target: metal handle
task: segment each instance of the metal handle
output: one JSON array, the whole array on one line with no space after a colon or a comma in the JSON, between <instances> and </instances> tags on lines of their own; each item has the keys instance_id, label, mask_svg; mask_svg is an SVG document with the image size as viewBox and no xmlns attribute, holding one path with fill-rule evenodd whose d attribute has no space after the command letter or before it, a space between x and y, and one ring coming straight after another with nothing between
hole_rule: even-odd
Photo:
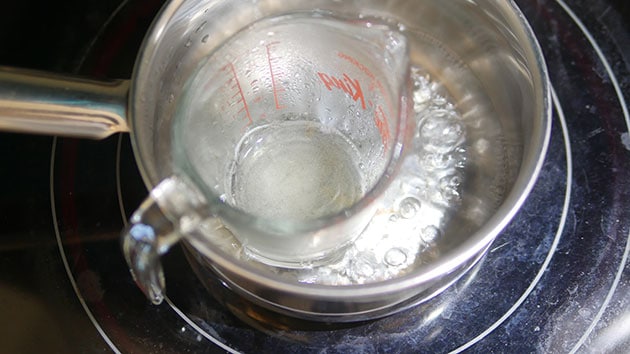
<instances>
[{"instance_id":1,"label":"metal handle","mask_svg":"<svg viewBox=\"0 0 630 354\"><path fill-rule=\"evenodd\" d=\"M204 217L204 207L206 203L201 194L192 184L177 176L173 176L164 180L153 189L150 194L130 219L130 224L122 235L123 251L133 277L138 286L152 303L159 304L164 300L165 284L164 274L159 258L174 244L197 227Z\"/></svg>"},{"instance_id":2,"label":"metal handle","mask_svg":"<svg viewBox=\"0 0 630 354\"><path fill-rule=\"evenodd\" d=\"M0 67L0 131L5 131L102 139L114 133L129 131L125 119L130 80L120 80L100 81L22 69Z\"/></svg>"}]
</instances>

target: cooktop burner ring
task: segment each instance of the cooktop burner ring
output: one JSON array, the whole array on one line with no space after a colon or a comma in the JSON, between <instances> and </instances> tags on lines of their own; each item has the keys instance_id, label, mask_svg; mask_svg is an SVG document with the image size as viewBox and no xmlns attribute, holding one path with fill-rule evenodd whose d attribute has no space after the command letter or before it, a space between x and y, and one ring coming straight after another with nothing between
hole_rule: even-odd
<instances>
[{"instance_id":1,"label":"cooktop burner ring","mask_svg":"<svg viewBox=\"0 0 630 354\"><path fill-rule=\"evenodd\" d=\"M552 168L562 167L566 169L563 184L565 196L560 206L561 210L557 220L552 221L558 223L553 235L546 237L546 253L532 280L528 283L525 289L497 320L488 324L485 329L478 329L471 339L460 344L451 343L449 351L458 352L463 351L483 341L498 328L513 320L513 316L523 304L531 300L530 296L540 284L541 279L548 270L549 265L553 262L566 229L568 220L575 211L571 209L572 202L576 203L571 194L577 192L572 186L577 183L574 174L574 154L571 132L563 104L557 90L553 89L554 123L560 123L560 132L556 132L556 144L559 135L563 142L565 166L550 163L547 167ZM102 327L97 315L91 310L94 306L84 295L77 279L77 265L72 266L66 254L70 254L62 227L59 222L63 217L58 211L57 201L59 197L55 176L60 163L55 161L59 158L58 143L67 144L63 139L54 139L50 162L50 194L54 226L61 257L75 292L88 316L111 349L117 352L129 348L119 347L116 343L120 336L113 339L107 334L110 329ZM610 303L615 296L624 275L624 269L628 267L628 256L630 252L630 231L625 234L625 246L617 253L615 271L610 284L595 310L585 315L591 319L582 332L574 336L574 343L563 349L573 352L580 350L600 324ZM630 133L630 117L622 89L613 69L596 39L572 9L561 0L556 0L555 4L559 6L581 31L603 66L615 93L626 125L626 134ZM125 206L124 189L125 182L121 176L122 154L125 149L125 138L119 135L116 140L115 165L116 184L115 189L118 196L118 205L122 223L126 223L128 213L135 205ZM224 350L238 352L233 348L216 337L218 333L213 334L203 328L176 305L176 300L167 298L167 307L183 320L185 324L202 336ZM513 247L508 243L501 243L498 237L488 254L499 252L503 248ZM383 321L393 321L393 318L399 319L405 316L418 315L418 310L411 310L400 315L396 315ZM367 324L368 330L361 333L369 333L369 329L380 327ZM539 326L535 326L533 332L545 331ZM257 339L261 334L247 334ZM268 344L271 339L258 339ZM128 2L124 2L120 7L121 10ZM404 341L405 345L410 345L411 341ZM367 343L377 345L385 345L382 343ZM284 344L272 343L272 345L279 346ZM623 239L617 243L623 246ZM466 279L473 282L475 277ZM164 311L164 305L159 311ZM547 158L554 159L553 155ZM182 329L188 328L182 325Z\"/></svg>"}]
</instances>

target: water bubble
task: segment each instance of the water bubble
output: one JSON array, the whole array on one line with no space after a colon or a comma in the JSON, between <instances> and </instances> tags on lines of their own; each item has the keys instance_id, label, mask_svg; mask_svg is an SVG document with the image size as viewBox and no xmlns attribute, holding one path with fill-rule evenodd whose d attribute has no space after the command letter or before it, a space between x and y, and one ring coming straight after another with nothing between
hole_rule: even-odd
<instances>
[{"instance_id":1,"label":"water bubble","mask_svg":"<svg viewBox=\"0 0 630 354\"><path fill-rule=\"evenodd\" d=\"M444 110L439 110L433 112L426 117L419 130L420 137L422 140L424 149L431 152L446 153L453 150L463 142L464 136L464 126L451 116L451 112Z\"/></svg>"},{"instance_id":2,"label":"water bubble","mask_svg":"<svg viewBox=\"0 0 630 354\"><path fill-rule=\"evenodd\" d=\"M390 31L388 33L386 45L386 50L394 55L402 49L405 48L405 36L398 32ZM385 57L386 61L390 57Z\"/></svg>"},{"instance_id":3,"label":"water bubble","mask_svg":"<svg viewBox=\"0 0 630 354\"><path fill-rule=\"evenodd\" d=\"M421 204L419 200L413 197L407 197L400 202L399 206L399 210L400 216L406 219L412 218L417 214L421 207Z\"/></svg>"},{"instance_id":4,"label":"water bubble","mask_svg":"<svg viewBox=\"0 0 630 354\"><path fill-rule=\"evenodd\" d=\"M455 164L454 167L459 168L463 168L466 166L467 156L467 150L464 146L460 146L454 150L452 154L453 159Z\"/></svg>"},{"instance_id":5,"label":"water bubble","mask_svg":"<svg viewBox=\"0 0 630 354\"><path fill-rule=\"evenodd\" d=\"M412 67L413 96L414 110L417 114L427 109L432 98L433 94L430 88L428 79L420 74L420 70L416 67Z\"/></svg>"},{"instance_id":6,"label":"water bubble","mask_svg":"<svg viewBox=\"0 0 630 354\"><path fill-rule=\"evenodd\" d=\"M421 159L423 165L427 170L444 169L451 167L453 160L450 154L431 153L427 153L422 156L422 161Z\"/></svg>"},{"instance_id":7,"label":"water bubble","mask_svg":"<svg viewBox=\"0 0 630 354\"><path fill-rule=\"evenodd\" d=\"M452 120L449 122L444 122L446 123L442 131L442 136L443 140L448 144L455 145L459 142L463 135L464 130L462 125L456 121Z\"/></svg>"},{"instance_id":8,"label":"water bubble","mask_svg":"<svg viewBox=\"0 0 630 354\"><path fill-rule=\"evenodd\" d=\"M442 153L425 152L421 156L420 162L423 168L428 171L445 170L456 168L464 168L466 163L466 149L460 146L456 148L451 152L442 154Z\"/></svg>"},{"instance_id":9,"label":"water bubble","mask_svg":"<svg viewBox=\"0 0 630 354\"><path fill-rule=\"evenodd\" d=\"M456 202L461 200L461 194L460 189L462 182L462 178L457 173L445 176L440 179L438 184L441 195L447 202Z\"/></svg>"},{"instance_id":10,"label":"water bubble","mask_svg":"<svg viewBox=\"0 0 630 354\"><path fill-rule=\"evenodd\" d=\"M353 261L351 261L348 275L357 283L362 283L371 277L375 275L376 271L375 269L377 263L375 257L372 253L364 252L357 254Z\"/></svg>"},{"instance_id":11,"label":"water bubble","mask_svg":"<svg viewBox=\"0 0 630 354\"><path fill-rule=\"evenodd\" d=\"M413 94L414 108L416 108L416 111L420 111L414 106L419 105L428 102L431 98L431 94L432 94L430 90L427 86L416 83L419 86L414 90Z\"/></svg>"},{"instance_id":12,"label":"water bubble","mask_svg":"<svg viewBox=\"0 0 630 354\"><path fill-rule=\"evenodd\" d=\"M436 227L432 225L431 225L422 229L422 230L420 234L421 239L426 243L432 243L434 242L439 238L441 234L440 230Z\"/></svg>"},{"instance_id":13,"label":"water bubble","mask_svg":"<svg viewBox=\"0 0 630 354\"><path fill-rule=\"evenodd\" d=\"M448 103L447 99L444 97L440 95L436 95L433 99L433 103L438 106L442 106Z\"/></svg>"},{"instance_id":14,"label":"water bubble","mask_svg":"<svg viewBox=\"0 0 630 354\"><path fill-rule=\"evenodd\" d=\"M355 270L357 275L368 278L374 274L374 270L373 266L370 262L364 261L360 261L355 264Z\"/></svg>"},{"instance_id":15,"label":"water bubble","mask_svg":"<svg viewBox=\"0 0 630 354\"><path fill-rule=\"evenodd\" d=\"M192 40L190 39L189 38L185 44L185 47L190 47L192 44Z\"/></svg>"},{"instance_id":16,"label":"water bubble","mask_svg":"<svg viewBox=\"0 0 630 354\"><path fill-rule=\"evenodd\" d=\"M395 247L390 249L385 253L384 260L387 265L395 267L399 266L403 264L407 261L407 255L405 251L399 248Z\"/></svg>"},{"instance_id":17,"label":"water bubble","mask_svg":"<svg viewBox=\"0 0 630 354\"><path fill-rule=\"evenodd\" d=\"M203 36L201 40L202 43L207 43L207 42L209 38L209 34L207 34Z\"/></svg>"},{"instance_id":18,"label":"water bubble","mask_svg":"<svg viewBox=\"0 0 630 354\"><path fill-rule=\"evenodd\" d=\"M400 217L396 214L393 214L389 217L389 221L392 222L397 222L399 218Z\"/></svg>"}]
</instances>

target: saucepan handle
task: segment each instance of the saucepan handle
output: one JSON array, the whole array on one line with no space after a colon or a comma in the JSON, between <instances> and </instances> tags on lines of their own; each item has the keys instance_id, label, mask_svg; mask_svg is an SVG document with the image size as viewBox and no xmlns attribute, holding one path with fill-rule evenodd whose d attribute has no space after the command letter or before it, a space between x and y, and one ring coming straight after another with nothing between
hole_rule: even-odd
<instances>
[{"instance_id":1,"label":"saucepan handle","mask_svg":"<svg viewBox=\"0 0 630 354\"><path fill-rule=\"evenodd\" d=\"M200 191L191 183L181 177L173 176L164 180L153 189L150 194L130 218L130 222L122 236L123 251L133 277L136 283L152 303L159 304L163 301L165 290L165 283L163 270L160 260L160 256L167 252L170 247L197 227L204 218L204 212L206 203Z\"/></svg>"},{"instance_id":2,"label":"saucepan handle","mask_svg":"<svg viewBox=\"0 0 630 354\"><path fill-rule=\"evenodd\" d=\"M102 81L51 73L5 67L0 67L0 131L4 131L39 134L68 136L84 138L102 139L114 133L128 131L128 126L125 119L129 89L129 80L116 80Z\"/></svg>"}]
</instances>

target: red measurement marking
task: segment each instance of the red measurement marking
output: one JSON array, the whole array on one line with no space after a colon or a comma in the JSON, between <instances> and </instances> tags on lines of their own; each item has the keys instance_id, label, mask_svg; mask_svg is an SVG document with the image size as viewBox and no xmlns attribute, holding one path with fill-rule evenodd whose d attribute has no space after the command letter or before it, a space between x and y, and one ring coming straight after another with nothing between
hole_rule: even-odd
<instances>
[{"instance_id":1,"label":"red measurement marking","mask_svg":"<svg viewBox=\"0 0 630 354\"><path fill-rule=\"evenodd\" d=\"M387 110L391 116L394 112L393 105L390 99L389 95L387 95L381 83L369 69L355 58L345 53L341 52L337 53L338 57L343 59L347 61L364 73L367 77L371 80L368 89L370 91L378 90L380 95L384 99L386 106Z\"/></svg>"},{"instance_id":2,"label":"red measurement marking","mask_svg":"<svg viewBox=\"0 0 630 354\"><path fill-rule=\"evenodd\" d=\"M383 111L380 105L376 107L374 114L374 121L376 126L379 131L382 141L383 145L386 149L389 145L390 138L390 134L387 117Z\"/></svg>"},{"instance_id":3,"label":"red measurement marking","mask_svg":"<svg viewBox=\"0 0 630 354\"><path fill-rule=\"evenodd\" d=\"M347 93L356 103L360 101L361 107L365 110L367 109L363 90L358 80L350 78L347 74L344 73L342 78L338 78L318 71L319 78L329 91L331 91L335 88ZM368 104L370 108L374 108L374 122L380 134L383 145L387 148L391 137L390 134L387 116L380 105L374 107L374 103L369 99Z\"/></svg>"},{"instance_id":4,"label":"red measurement marking","mask_svg":"<svg viewBox=\"0 0 630 354\"><path fill-rule=\"evenodd\" d=\"M284 89L278 86L278 79L282 74L282 72L274 71L273 64L280 58L272 58L271 53L270 47L280 42L273 42L266 45L266 49L269 69L272 84L272 88L276 109L282 109L286 107L280 104L278 93L284 91Z\"/></svg>"},{"instance_id":5,"label":"red measurement marking","mask_svg":"<svg viewBox=\"0 0 630 354\"><path fill-rule=\"evenodd\" d=\"M229 63L222 68L223 71L229 69L232 76L227 82L228 83L234 80L234 84L232 87L237 89L237 92L230 98L238 97L237 103L242 103L242 108L237 112L240 113L244 111L249 122L248 125L253 123L247 102L245 98L240 84L233 64Z\"/></svg>"},{"instance_id":6,"label":"red measurement marking","mask_svg":"<svg viewBox=\"0 0 630 354\"><path fill-rule=\"evenodd\" d=\"M339 57L348 61L360 70L372 80L375 80L375 77L373 73L364 65L358 61L358 60L351 56L341 52L339 52L338 55Z\"/></svg>"},{"instance_id":7,"label":"red measurement marking","mask_svg":"<svg viewBox=\"0 0 630 354\"><path fill-rule=\"evenodd\" d=\"M360 101L363 109L365 110L366 108L365 98L360 84L358 80L350 78L347 74L344 73L342 78L337 78L331 75L320 72L317 73L321 80L329 91L331 91L335 88L339 89L348 94L355 102Z\"/></svg>"}]
</instances>

